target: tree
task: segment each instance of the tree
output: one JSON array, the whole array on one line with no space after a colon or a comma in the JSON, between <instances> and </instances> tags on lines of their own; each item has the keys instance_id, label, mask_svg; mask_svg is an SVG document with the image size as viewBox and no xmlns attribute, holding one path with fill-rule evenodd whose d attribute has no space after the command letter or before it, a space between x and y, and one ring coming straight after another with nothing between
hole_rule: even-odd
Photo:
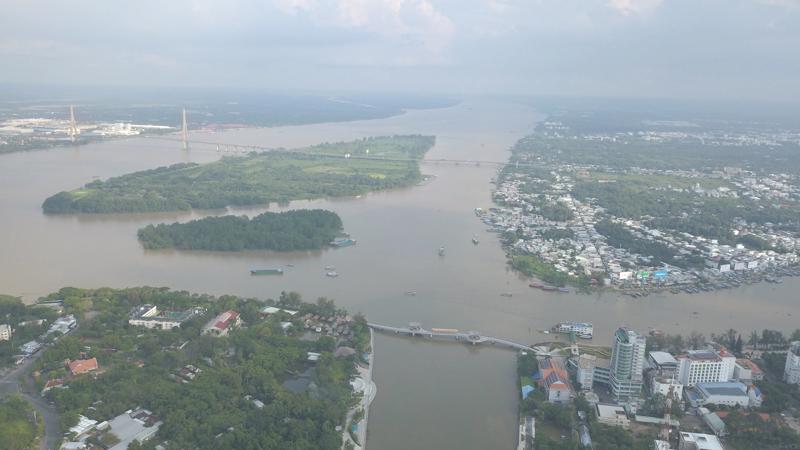
<instances>
[{"instance_id":1,"label":"tree","mask_svg":"<svg viewBox=\"0 0 800 450\"><path fill-rule=\"evenodd\" d=\"M705 336L703 334L696 331L692 331L688 339L688 344L691 349L698 349L704 346L706 342Z\"/></svg>"}]
</instances>

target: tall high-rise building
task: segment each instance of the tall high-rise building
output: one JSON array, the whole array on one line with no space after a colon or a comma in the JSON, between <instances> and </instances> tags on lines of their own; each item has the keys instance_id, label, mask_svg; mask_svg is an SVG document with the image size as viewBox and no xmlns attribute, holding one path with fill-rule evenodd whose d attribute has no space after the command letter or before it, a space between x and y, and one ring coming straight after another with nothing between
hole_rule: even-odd
<instances>
[{"instance_id":1,"label":"tall high-rise building","mask_svg":"<svg viewBox=\"0 0 800 450\"><path fill-rule=\"evenodd\" d=\"M791 384L800 384L800 341L796 341L791 343L790 349L787 353L784 375L784 381Z\"/></svg>"},{"instance_id":2,"label":"tall high-rise building","mask_svg":"<svg viewBox=\"0 0 800 450\"><path fill-rule=\"evenodd\" d=\"M617 401L627 401L640 395L643 382L643 370L644 366L646 337L626 328L620 328L615 332L612 344L612 349L610 373L610 381L612 392Z\"/></svg>"}]
</instances>

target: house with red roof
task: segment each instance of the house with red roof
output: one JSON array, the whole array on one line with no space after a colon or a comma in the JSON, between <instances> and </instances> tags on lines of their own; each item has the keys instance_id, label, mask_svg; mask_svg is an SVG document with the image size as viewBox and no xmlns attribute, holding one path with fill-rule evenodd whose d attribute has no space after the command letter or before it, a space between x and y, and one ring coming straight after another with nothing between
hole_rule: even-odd
<instances>
[{"instance_id":1,"label":"house with red roof","mask_svg":"<svg viewBox=\"0 0 800 450\"><path fill-rule=\"evenodd\" d=\"M233 329L241 325L240 315L237 311L229 310L220 314L208 322L203 329L201 333L215 336L225 336Z\"/></svg>"},{"instance_id":2,"label":"house with red roof","mask_svg":"<svg viewBox=\"0 0 800 450\"><path fill-rule=\"evenodd\" d=\"M552 403L569 403L573 397L573 391L570 385L567 371L561 359L546 357L538 360L539 370L539 382L547 394L548 401Z\"/></svg>"},{"instance_id":3,"label":"house with red roof","mask_svg":"<svg viewBox=\"0 0 800 450\"><path fill-rule=\"evenodd\" d=\"M88 359L81 359L67 362L67 365L72 375L77 375L84 374L98 370L98 363L96 358L92 358Z\"/></svg>"}]
</instances>

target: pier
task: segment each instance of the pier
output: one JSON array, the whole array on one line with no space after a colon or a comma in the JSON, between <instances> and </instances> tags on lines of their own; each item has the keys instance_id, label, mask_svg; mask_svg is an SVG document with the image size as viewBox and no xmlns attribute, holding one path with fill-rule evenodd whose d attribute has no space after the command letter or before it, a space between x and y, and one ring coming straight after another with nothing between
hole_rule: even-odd
<instances>
[{"instance_id":1,"label":"pier","mask_svg":"<svg viewBox=\"0 0 800 450\"><path fill-rule=\"evenodd\" d=\"M366 323L370 328L376 331L423 338L447 340L458 342L468 343L473 345L486 344L499 346L521 351L533 352L538 355L549 355L549 350L541 347L533 347L518 343L510 340L484 335L476 331L459 332L457 329L440 329L434 328L430 330L424 329L420 323L415 322L411 322L408 327L396 327L372 323Z\"/></svg>"}]
</instances>

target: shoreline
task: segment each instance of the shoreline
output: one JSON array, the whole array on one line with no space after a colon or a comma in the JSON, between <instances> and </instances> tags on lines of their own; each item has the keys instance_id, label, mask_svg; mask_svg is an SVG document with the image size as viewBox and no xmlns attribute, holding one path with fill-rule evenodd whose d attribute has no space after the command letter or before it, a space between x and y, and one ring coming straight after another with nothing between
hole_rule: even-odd
<instances>
[{"instance_id":1,"label":"shoreline","mask_svg":"<svg viewBox=\"0 0 800 450\"><path fill-rule=\"evenodd\" d=\"M354 380L361 380L363 397L360 402L348 411L346 419L345 429L343 431L343 442L342 449L348 443L352 444L354 449L359 450L364 450L367 446L367 436L369 413L369 407L377 393L377 387L372 378L375 351L374 346L374 332L370 327L370 351L366 368L359 364L357 367L359 377ZM351 419L359 410L363 411L363 416L359 422L355 424L351 423ZM351 436L351 429L355 425L357 429L352 433L356 435L358 443L354 442Z\"/></svg>"}]
</instances>

